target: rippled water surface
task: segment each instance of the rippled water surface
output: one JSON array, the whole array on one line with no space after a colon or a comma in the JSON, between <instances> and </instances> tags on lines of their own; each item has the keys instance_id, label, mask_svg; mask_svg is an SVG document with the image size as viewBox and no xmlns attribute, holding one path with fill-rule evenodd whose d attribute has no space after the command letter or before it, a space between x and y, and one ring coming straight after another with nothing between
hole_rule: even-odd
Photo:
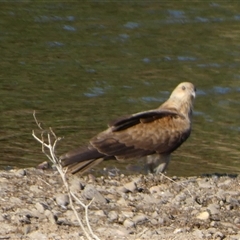
<instances>
[{"instance_id":1,"label":"rippled water surface","mask_svg":"<svg viewBox=\"0 0 240 240\"><path fill-rule=\"evenodd\" d=\"M192 81L198 89L193 122L193 133L185 144L173 154L168 173L172 175L198 175L206 173L240 173L240 8L237 1L217 2L207 1L196 3L176 1L162 4L145 1L126 3L117 3L93 1L86 3L0 3L0 40L1 64L0 68L1 122L0 150L2 154L0 167L15 166L22 167L35 166L47 159L41 152L41 146L31 137L31 131L36 128L32 115L33 110L37 110L37 117L46 127L51 126L58 136L64 136L58 147L59 154L78 146L106 127L107 122L119 116L154 108L167 98L172 90L181 81ZM120 168L124 171L126 165L108 161L107 166ZM102 169L104 164L98 167Z\"/></svg>"}]
</instances>

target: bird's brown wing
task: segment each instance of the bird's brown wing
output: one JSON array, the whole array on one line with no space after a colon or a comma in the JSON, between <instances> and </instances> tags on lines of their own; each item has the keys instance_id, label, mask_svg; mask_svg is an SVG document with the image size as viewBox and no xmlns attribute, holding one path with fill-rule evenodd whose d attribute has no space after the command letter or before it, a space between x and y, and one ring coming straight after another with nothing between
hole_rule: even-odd
<instances>
[{"instance_id":1,"label":"bird's brown wing","mask_svg":"<svg viewBox=\"0 0 240 240\"><path fill-rule=\"evenodd\" d=\"M99 134L90 141L91 145L101 153L111 156L114 156L118 159L125 159L144 156L155 153L170 153L182 144L186 140L190 133L191 128L190 123L184 116L175 110L164 109L162 110L158 109L139 113L123 118L121 118L111 123L109 129Z\"/></svg>"},{"instance_id":2,"label":"bird's brown wing","mask_svg":"<svg viewBox=\"0 0 240 240\"><path fill-rule=\"evenodd\" d=\"M113 121L108 124L109 127L112 127L112 131L118 131L126 129L137 124L141 122L148 123L146 122L151 122L157 119L162 118L165 116L178 116L182 118L184 118L184 116L179 113L174 109L164 109L160 110L156 109L157 110L152 110L141 112L131 115L121 117Z\"/></svg>"}]
</instances>

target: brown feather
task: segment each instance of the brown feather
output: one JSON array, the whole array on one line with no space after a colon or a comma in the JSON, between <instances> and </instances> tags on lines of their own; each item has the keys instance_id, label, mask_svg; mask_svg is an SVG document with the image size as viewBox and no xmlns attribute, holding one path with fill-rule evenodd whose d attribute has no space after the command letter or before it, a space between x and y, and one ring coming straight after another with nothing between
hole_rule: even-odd
<instances>
[{"instance_id":1,"label":"brown feather","mask_svg":"<svg viewBox=\"0 0 240 240\"><path fill-rule=\"evenodd\" d=\"M98 163L99 159L113 158L121 160L145 156L148 156L148 162L150 167L158 172L166 168L170 160L170 154L175 150L189 137L191 130L191 121L193 100L195 96L195 87L190 83L185 82L178 85L171 94L170 98L157 109L142 112L120 118L110 123L108 129L100 133L91 139L87 148L83 149L79 149L66 154L61 157L63 161L64 166L72 165L74 169L71 171L74 173L78 171L83 172L97 163ZM153 153L153 157L152 163L150 157ZM159 167L161 163L163 166Z\"/></svg>"}]
</instances>

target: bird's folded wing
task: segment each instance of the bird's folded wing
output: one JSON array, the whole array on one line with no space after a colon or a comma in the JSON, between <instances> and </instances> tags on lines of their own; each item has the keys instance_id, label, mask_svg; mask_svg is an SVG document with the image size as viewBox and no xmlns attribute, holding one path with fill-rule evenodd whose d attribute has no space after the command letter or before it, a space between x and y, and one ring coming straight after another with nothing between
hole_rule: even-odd
<instances>
[{"instance_id":1,"label":"bird's folded wing","mask_svg":"<svg viewBox=\"0 0 240 240\"><path fill-rule=\"evenodd\" d=\"M118 131L126 129L137 124L141 122L145 123L154 121L154 120L165 117L166 116L172 116L184 118L185 117L174 109L155 109L157 110L152 110L141 112L131 115L121 117L113 121L108 124L109 127L112 127L112 131Z\"/></svg>"},{"instance_id":2,"label":"bird's folded wing","mask_svg":"<svg viewBox=\"0 0 240 240\"><path fill-rule=\"evenodd\" d=\"M100 152L109 155L115 156L119 159L123 159L133 157L142 156L155 153L168 153L174 150L181 145L182 142L186 140L190 133L190 122L181 114L174 110L153 110L139 113L123 118L117 120L111 123L109 129L99 134L89 142Z\"/></svg>"}]
</instances>

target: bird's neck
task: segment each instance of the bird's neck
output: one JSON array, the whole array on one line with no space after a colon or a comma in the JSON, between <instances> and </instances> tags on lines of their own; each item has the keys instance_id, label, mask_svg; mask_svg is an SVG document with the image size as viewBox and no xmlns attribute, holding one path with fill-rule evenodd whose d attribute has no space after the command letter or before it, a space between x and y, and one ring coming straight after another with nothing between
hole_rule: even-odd
<instances>
[{"instance_id":1,"label":"bird's neck","mask_svg":"<svg viewBox=\"0 0 240 240\"><path fill-rule=\"evenodd\" d=\"M171 98L169 99L158 108L165 109L173 109L178 112L179 112L184 115L184 116L189 118L190 121L192 117L192 107L193 109L192 101L181 101L181 99Z\"/></svg>"}]
</instances>

